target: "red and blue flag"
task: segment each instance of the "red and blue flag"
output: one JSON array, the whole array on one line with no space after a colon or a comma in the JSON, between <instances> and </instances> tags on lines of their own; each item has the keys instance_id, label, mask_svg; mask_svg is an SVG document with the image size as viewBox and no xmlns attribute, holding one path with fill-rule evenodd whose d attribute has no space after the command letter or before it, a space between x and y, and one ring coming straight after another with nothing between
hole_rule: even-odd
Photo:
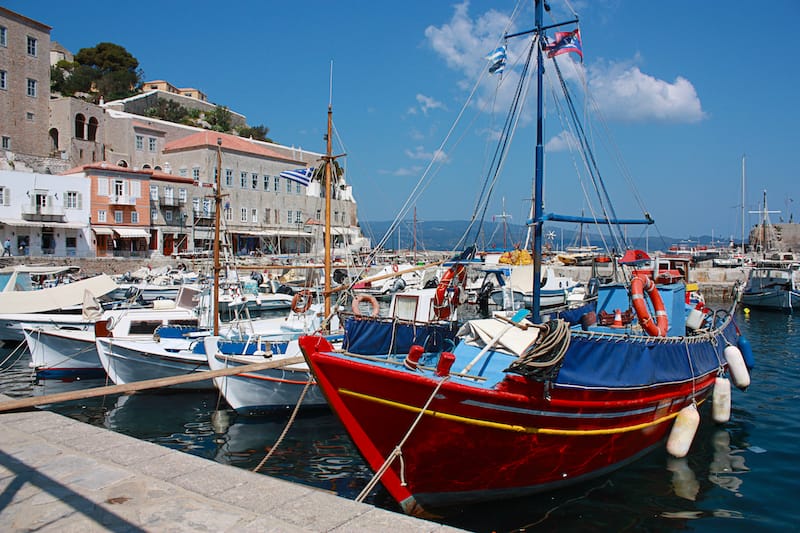
<instances>
[{"instance_id":1,"label":"red and blue flag","mask_svg":"<svg viewBox=\"0 0 800 533\"><path fill-rule=\"evenodd\" d=\"M546 45L545 49L548 53L548 57L551 58L561 54L573 52L579 55L583 60L582 47L579 28L573 31L567 32L555 32L553 40Z\"/></svg>"}]
</instances>

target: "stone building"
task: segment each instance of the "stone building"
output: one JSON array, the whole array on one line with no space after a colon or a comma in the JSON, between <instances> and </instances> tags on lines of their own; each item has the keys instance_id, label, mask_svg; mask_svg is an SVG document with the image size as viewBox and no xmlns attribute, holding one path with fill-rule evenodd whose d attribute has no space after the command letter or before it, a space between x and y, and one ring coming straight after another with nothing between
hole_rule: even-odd
<instances>
[{"instance_id":1,"label":"stone building","mask_svg":"<svg viewBox=\"0 0 800 533\"><path fill-rule=\"evenodd\" d=\"M47 135L49 118L50 72L50 27L0 6L0 150L26 156L48 156L50 151Z\"/></svg>"}]
</instances>

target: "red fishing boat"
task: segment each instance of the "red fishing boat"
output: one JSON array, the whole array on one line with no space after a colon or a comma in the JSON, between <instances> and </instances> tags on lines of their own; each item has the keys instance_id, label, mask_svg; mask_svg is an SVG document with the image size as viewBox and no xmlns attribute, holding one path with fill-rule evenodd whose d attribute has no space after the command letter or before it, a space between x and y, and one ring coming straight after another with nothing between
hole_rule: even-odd
<instances>
[{"instance_id":1,"label":"red fishing boat","mask_svg":"<svg viewBox=\"0 0 800 533\"><path fill-rule=\"evenodd\" d=\"M357 499L362 500L379 481L408 514L422 514L445 506L528 495L603 475L633 461L666 442L668 452L680 458L689 452L699 420L698 405L713 395L713 418L724 423L730 415L730 376L740 389L748 386L747 357L736 345L745 346L731 317L735 302L727 309L705 311L686 304L686 282L682 279L651 277L640 261L619 266L621 279L599 286L596 307L573 324L540 310L542 228L545 221L603 224L613 229L626 224L653 223L647 212L641 220L595 217L588 219L542 213L543 138L538 122L532 227L534 231L533 309L506 316L470 320L460 329L456 344L447 351L428 351L417 345L401 355L363 349L371 335L365 328L359 353L334 349L323 337L301 337L300 344L321 389L375 475ZM542 77L545 55L555 63L547 69L560 75L555 52L580 50L579 31L558 32L548 41L543 24L543 3L536 1L535 29L505 37L533 36L523 70L533 72L538 85L538 110L542 109ZM596 316L611 313L616 319L608 325L598 324ZM527 94L526 86L519 86L518 95ZM624 324L621 315L634 316Z\"/></svg>"}]
</instances>

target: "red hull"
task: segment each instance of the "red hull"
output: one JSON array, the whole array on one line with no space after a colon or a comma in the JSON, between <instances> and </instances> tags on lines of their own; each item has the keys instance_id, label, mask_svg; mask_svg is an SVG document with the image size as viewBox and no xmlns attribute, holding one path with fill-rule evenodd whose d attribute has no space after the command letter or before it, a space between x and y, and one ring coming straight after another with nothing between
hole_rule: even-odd
<instances>
[{"instance_id":1,"label":"red hull","mask_svg":"<svg viewBox=\"0 0 800 533\"><path fill-rule=\"evenodd\" d=\"M511 375L494 390L446 381L442 387L401 448L402 460L395 459L380 481L408 513L416 514L426 508L515 496L537 492L608 472L642 455L665 438L677 413L694 398L702 399L711 390L716 376L712 373L687 383L623 391L595 391L555 388L546 393L541 383ZM407 434L422 407L431 396L439 380L401 370L344 358L340 355L311 350L307 344L303 347L321 388L372 469L377 471Z\"/></svg>"}]
</instances>

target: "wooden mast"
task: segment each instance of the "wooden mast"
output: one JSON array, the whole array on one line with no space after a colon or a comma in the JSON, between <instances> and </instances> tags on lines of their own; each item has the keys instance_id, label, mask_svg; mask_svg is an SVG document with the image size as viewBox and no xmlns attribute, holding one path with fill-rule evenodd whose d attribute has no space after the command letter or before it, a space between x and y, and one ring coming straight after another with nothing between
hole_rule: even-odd
<instances>
[{"instance_id":1,"label":"wooden mast","mask_svg":"<svg viewBox=\"0 0 800 533\"><path fill-rule=\"evenodd\" d=\"M219 280L221 267L220 260L220 229L221 207L222 196L221 191L221 153L222 137L217 137L217 163L215 189L215 227L213 247L213 275L212 301L210 306L213 314L213 336L219 335Z\"/></svg>"},{"instance_id":2,"label":"wooden mast","mask_svg":"<svg viewBox=\"0 0 800 533\"><path fill-rule=\"evenodd\" d=\"M325 196L325 213L324 254L324 318L330 316L331 306L330 296L331 284L331 200L332 193L331 186L331 167L334 159L332 155L332 103L329 102L327 124L325 167L324 186Z\"/></svg>"}]
</instances>

